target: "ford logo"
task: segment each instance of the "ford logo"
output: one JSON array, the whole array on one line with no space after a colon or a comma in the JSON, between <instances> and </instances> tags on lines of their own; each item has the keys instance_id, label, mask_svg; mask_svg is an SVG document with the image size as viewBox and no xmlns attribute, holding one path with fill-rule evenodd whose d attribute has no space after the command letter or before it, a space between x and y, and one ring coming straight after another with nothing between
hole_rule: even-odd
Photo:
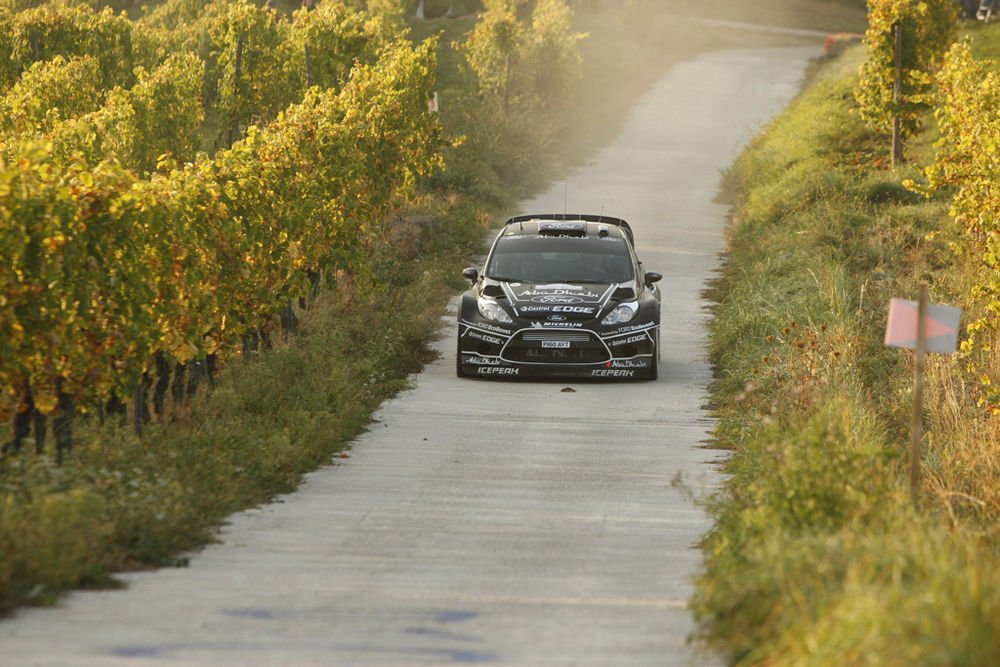
<instances>
[{"instance_id":1,"label":"ford logo","mask_svg":"<svg viewBox=\"0 0 1000 667\"><path fill-rule=\"evenodd\" d=\"M531 299L532 303L549 304L577 304L585 302L580 298L572 296L547 295L543 296L536 296Z\"/></svg>"},{"instance_id":2,"label":"ford logo","mask_svg":"<svg viewBox=\"0 0 1000 667\"><path fill-rule=\"evenodd\" d=\"M559 322L563 322L567 320L566 316L558 314L553 314L546 318L550 321Z\"/></svg>"}]
</instances>

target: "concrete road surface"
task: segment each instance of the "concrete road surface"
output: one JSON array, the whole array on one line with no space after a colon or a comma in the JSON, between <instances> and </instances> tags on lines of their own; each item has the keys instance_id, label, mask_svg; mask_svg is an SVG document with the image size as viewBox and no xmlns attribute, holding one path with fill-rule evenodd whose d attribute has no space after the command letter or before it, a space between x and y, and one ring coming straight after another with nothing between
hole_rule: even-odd
<instances>
[{"instance_id":1,"label":"concrete road surface","mask_svg":"<svg viewBox=\"0 0 1000 667\"><path fill-rule=\"evenodd\" d=\"M642 99L620 137L571 177L522 207L524 211L583 211L619 215L631 221L646 268L664 273L663 364L658 382L603 384L458 380L454 373L454 325L451 319L439 346L443 356L420 375L414 389L385 404L369 432L356 442L350 459L310 475L302 488L277 503L235 515L219 543L192 556L190 567L124 575L128 590L70 593L56 609L27 609L0 623L0 664L57 666L192 665L447 665L451 664L635 666L713 664L719 659L694 652L685 640L695 627L686 605L700 556L694 545L710 522L674 479L704 494L717 483L716 452L702 448L713 422L702 408L711 371L703 359L705 305L700 295L722 249L725 208L712 203L723 170L760 125L783 107L796 91L812 47L712 53L676 67Z\"/></svg>"}]
</instances>

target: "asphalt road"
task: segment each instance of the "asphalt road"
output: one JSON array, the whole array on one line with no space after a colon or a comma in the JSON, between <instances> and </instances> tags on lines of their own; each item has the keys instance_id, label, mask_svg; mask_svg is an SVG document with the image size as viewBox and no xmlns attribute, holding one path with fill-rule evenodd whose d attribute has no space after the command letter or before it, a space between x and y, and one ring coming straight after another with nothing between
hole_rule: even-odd
<instances>
[{"instance_id":1,"label":"asphalt road","mask_svg":"<svg viewBox=\"0 0 1000 667\"><path fill-rule=\"evenodd\" d=\"M702 407L711 372L704 360L704 284L717 267L727 209L713 202L721 171L756 130L794 95L813 47L712 53L673 68L640 102L620 137L564 182L521 207L526 212L602 212L631 220L646 268L664 273L663 364L658 382L603 384L459 380L454 375L453 320L439 344L443 356L420 375L414 389L385 404L369 432L356 442L350 459L310 475L302 488L279 502L234 516L220 542L193 556L188 567L124 575L128 590L72 593L57 608L25 610L0 623L0 664L14 666L253 665L632 665L714 664L718 659L695 652L685 641L695 626L686 605L700 556L694 545L710 523L682 486L704 495L718 482L717 453L702 447L713 424Z\"/></svg>"}]
</instances>

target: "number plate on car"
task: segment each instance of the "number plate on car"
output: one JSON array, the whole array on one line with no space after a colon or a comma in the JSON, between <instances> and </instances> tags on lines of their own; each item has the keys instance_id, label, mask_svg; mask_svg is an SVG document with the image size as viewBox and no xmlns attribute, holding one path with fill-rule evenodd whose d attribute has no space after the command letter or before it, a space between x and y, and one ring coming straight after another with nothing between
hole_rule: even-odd
<instances>
[{"instance_id":1,"label":"number plate on car","mask_svg":"<svg viewBox=\"0 0 1000 667\"><path fill-rule=\"evenodd\" d=\"M542 348L565 349L570 347L570 341L560 341L546 340L542 342Z\"/></svg>"}]
</instances>

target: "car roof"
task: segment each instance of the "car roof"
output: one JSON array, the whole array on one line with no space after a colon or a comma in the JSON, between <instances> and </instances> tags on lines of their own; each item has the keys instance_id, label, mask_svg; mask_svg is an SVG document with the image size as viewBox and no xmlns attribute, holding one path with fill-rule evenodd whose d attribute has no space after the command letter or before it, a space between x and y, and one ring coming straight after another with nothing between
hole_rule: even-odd
<instances>
[{"instance_id":1,"label":"car roof","mask_svg":"<svg viewBox=\"0 0 1000 667\"><path fill-rule=\"evenodd\" d=\"M609 216L581 214L534 214L511 217L506 221L502 235L507 237L514 236L571 236L591 238L627 238L633 246L634 240L631 228L623 219Z\"/></svg>"}]
</instances>

